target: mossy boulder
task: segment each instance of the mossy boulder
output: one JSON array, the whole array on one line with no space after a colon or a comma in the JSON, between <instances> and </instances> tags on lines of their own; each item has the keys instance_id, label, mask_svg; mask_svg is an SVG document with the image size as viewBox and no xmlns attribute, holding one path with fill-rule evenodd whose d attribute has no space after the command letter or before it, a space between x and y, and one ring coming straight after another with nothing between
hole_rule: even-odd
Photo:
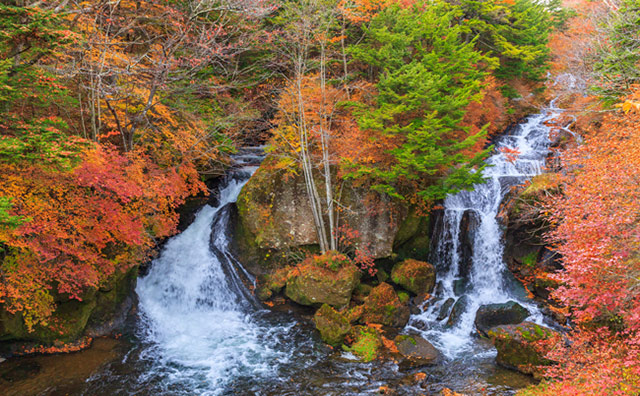
<instances>
[{"instance_id":1,"label":"mossy boulder","mask_svg":"<svg viewBox=\"0 0 640 396\"><path fill-rule=\"evenodd\" d=\"M539 376L543 367L554 363L544 356L549 349L549 343L543 342L557 337L561 337L559 333L547 327L530 322L524 322L516 325L504 325L495 327L488 331L488 335L498 352L496 362L501 366L527 374Z\"/></svg>"},{"instance_id":2,"label":"mossy boulder","mask_svg":"<svg viewBox=\"0 0 640 396\"><path fill-rule=\"evenodd\" d=\"M408 305L408 301L402 302L398 295L395 291L392 286L387 283L382 283L372 289L369 295L366 299L363 306L363 312L360 321L364 323L372 323L401 328L405 326L409 319L410 314Z\"/></svg>"},{"instance_id":3,"label":"mossy boulder","mask_svg":"<svg viewBox=\"0 0 640 396\"><path fill-rule=\"evenodd\" d=\"M247 257L262 260L267 252L276 257L288 249L302 248L311 249L319 243L302 171L298 174L288 173L274 166L275 158L267 158L243 188L237 200L237 205L239 218L234 228L237 250L251 253ZM384 194L373 192L369 189L352 186L347 181L341 188L340 202L341 210L341 224L358 233L357 243L363 246L368 246L370 254L375 258L385 258L391 256L396 235L402 222L406 218L407 210L400 204L393 201ZM324 189L323 179L315 181L320 191Z\"/></svg>"},{"instance_id":4,"label":"mossy boulder","mask_svg":"<svg viewBox=\"0 0 640 396\"><path fill-rule=\"evenodd\" d=\"M399 352L406 360L403 365L408 365L412 367L415 367L435 364L438 360L440 355L439 351L428 341L421 337L416 335L399 335L393 340Z\"/></svg>"},{"instance_id":5,"label":"mossy boulder","mask_svg":"<svg viewBox=\"0 0 640 396\"><path fill-rule=\"evenodd\" d=\"M323 304L321 308L316 311L313 320L317 329L320 333L322 339L327 343L334 346L338 346L342 344L346 335L351 331L351 326L348 319L344 315L337 311L327 304Z\"/></svg>"},{"instance_id":6,"label":"mossy boulder","mask_svg":"<svg viewBox=\"0 0 640 396\"><path fill-rule=\"evenodd\" d=\"M364 326L357 326L353 328L351 335L354 341L350 346L343 345L343 349L354 354L364 362L370 362L377 358L378 355L382 346L382 343L380 335L376 329Z\"/></svg>"},{"instance_id":7,"label":"mossy boulder","mask_svg":"<svg viewBox=\"0 0 640 396\"><path fill-rule=\"evenodd\" d=\"M394 265L391 274L391 280L396 284L401 286L405 289L417 295L422 294L427 294L432 292L435 286L436 274L435 267L428 263L412 259L408 259Z\"/></svg>"},{"instance_id":8,"label":"mossy boulder","mask_svg":"<svg viewBox=\"0 0 640 396\"><path fill-rule=\"evenodd\" d=\"M359 283L361 274L359 269L355 265L349 261L344 261L339 267L333 268L321 265L312 259L308 259L290 271L286 283L285 293L288 298L302 305L319 306L323 304L327 304L331 306L340 308L345 307L349 304L351 297L353 291Z\"/></svg>"},{"instance_id":9,"label":"mossy boulder","mask_svg":"<svg viewBox=\"0 0 640 396\"><path fill-rule=\"evenodd\" d=\"M36 324L30 331L27 326L21 313L11 314L0 305L0 341L4 343L2 349L6 351L12 351L12 343L33 343L46 346L76 341L85 335L94 336L108 334L116 325L115 321L117 314L135 287L137 276L137 266L124 273L117 273L98 288L91 288L81 295L82 300L70 299L65 295L55 294L56 308L46 324Z\"/></svg>"},{"instance_id":10,"label":"mossy boulder","mask_svg":"<svg viewBox=\"0 0 640 396\"><path fill-rule=\"evenodd\" d=\"M501 325L518 324L524 321L530 314L528 310L513 300L506 303L482 305L477 311L474 323L477 329L482 335L486 336L488 331L492 328Z\"/></svg>"}]
</instances>

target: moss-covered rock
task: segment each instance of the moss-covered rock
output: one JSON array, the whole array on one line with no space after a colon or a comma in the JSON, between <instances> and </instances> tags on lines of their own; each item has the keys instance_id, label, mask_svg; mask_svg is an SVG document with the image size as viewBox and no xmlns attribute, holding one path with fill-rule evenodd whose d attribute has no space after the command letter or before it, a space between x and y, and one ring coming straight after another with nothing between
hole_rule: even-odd
<instances>
[{"instance_id":1,"label":"moss-covered rock","mask_svg":"<svg viewBox=\"0 0 640 396\"><path fill-rule=\"evenodd\" d=\"M370 284L360 283L356 288L352 296L352 300L358 304L362 304L370 294L373 288Z\"/></svg>"},{"instance_id":2,"label":"moss-covered rock","mask_svg":"<svg viewBox=\"0 0 640 396\"><path fill-rule=\"evenodd\" d=\"M262 262L266 252L276 256L289 249L308 248L319 244L303 176L284 172L274 167L272 158L267 158L243 188L237 200L237 205L239 218L234 228L237 249ZM358 233L357 242L364 246L368 246L370 254L375 258L384 258L392 255L395 237L402 221L406 216L407 211L401 204L394 202L385 195L373 192L366 188L358 188L345 183L341 189L339 200L342 209L340 223ZM322 181L317 180L318 188L324 188Z\"/></svg>"},{"instance_id":3,"label":"moss-covered rock","mask_svg":"<svg viewBox=\"0 0 640 396\"><path fill-rule=\"evenodd\" d=\"M559 333L549 328L530 322L524 322L517 325L503 325L492 328L487 334L495 346L498 352L496 362L501 366L535 376L539 375L543 366L547 366L554 363L544 356L549 347L543 342L555 337L560 337Z\"/></svg>"},{"instance_id":4,"label":"moss-covered rock","mask_svg":"<svg viewBox=\"0 0 640 396\"><path fill-rule=\"evenodd\" d=\"M422 294L431 293L435 286L436 272L434 266L425 262L412 259L408 259L394 265L391 274L391 278L393 282L401 286L405 289L417 295Z\"/></svg>"},{"instance_id":5,"label":"moss-covered rock","mask_svg":"<svg viewBox=\"0 0 640 396\"><path fill-rule=\"evenodd\" d=\"M316 311L313 320L317 329L320 333L323 340L327 343L334 346L338 346L342 344L345 337L351 330L351 326L348 319L344 315L337 311L327 304L323 304L321 308Z\"/></svg>"},{"instance_id":6,"label":"moss-covered rock","mask_svg":"<svg viewBox=\"0 0 640 396\"><path fill-rule=\"evenodd\" d=\"M334 307L341 308L347 306L351 298L352 293L358 284L361 275L360 271L354 264L349 261L345 261L339 268L332 268L319 264L312 259L308 259L290 271L286 284L285 293L287 297L296 302L303 305L319 306L325 303Z\"/></svg>"},{"instance_id":7,"label":"moss-covered rock","mask_svg":"<svg viewBox=\"0 0 640 396\"><path fill-rule=\"evenodd\" d=\"M423 213L416 207L410 207L406 218L401 222L393 243L393 250L400 258L406 258L427 259L429 253L430 239L430 219L428 215Z\"/></svg>"},{"instance_id":8,"label":"moss-covered rock","mask_svg":"<svg viewBox=\"0 0 640 396\"><path fill-rule=\"evenodd\" d=\"M364 323L373 323L396 327L404 327L408 321L410 315L407 301L403 303L398 296L392 286L387 283L382 283L372 289L363 306L363 312L360 321Z\"/></svg>"},{"instance_id":9,"label":"moss-covered rock","mask_svg":"<svg viewBox=\"0 0 640 396\"><path fill-rule=\"evenodd\" d=\"M353 337L354 341L351 346L343 346L344 350L352 353L358 357L364 362L370 362L377 358L379 352L382 345L382 341L378 332L376 329L364 326L355 326L351 335Z\"/></svg>"},{"instance_id":10,"label":"moss-covered rock","mask_svg":"<svg viewBox=\"0 0 640 396\"><path fill-rule=\"evenodd\" d=\"M106 282L98 288L89 289L81 295L82 300L69 299L64 295L56 295L56 308L46 324L36 324L30 332L21 313L11 314L0 306L0 340L5 344L2 349L11 350L11 343L29 342L46 346L63 343L67 343L77 340L88 333L92 336L107 334L113 327L114 317L134 288L137 278L137 266L128 272L115 274Z\"/></svg>"},{"instance_id":11,"label":"moss-covered rock","mask_svg":"<svg viewBox=\"0 0 640 396\"><path fill-rule=\"evenodd\" d=\"M257 284L256 293L257 297L262 301L266 301L274 295L280 293L285 286L291 269L290 267L283 267L275 270L270 273L259 275Z\"/></svg>"}]
</instances>

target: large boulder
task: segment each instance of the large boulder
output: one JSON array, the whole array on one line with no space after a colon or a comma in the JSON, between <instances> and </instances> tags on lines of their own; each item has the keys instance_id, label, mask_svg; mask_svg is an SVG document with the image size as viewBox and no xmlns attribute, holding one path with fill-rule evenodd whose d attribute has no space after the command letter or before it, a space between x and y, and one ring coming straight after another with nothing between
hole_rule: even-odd
<instances>
[{"instance_id":1,"label":"large boulder","mask_svg":"<svg viewBox=\"0 0 640 396\"><path fill-rule=\"evenodd\" d=\"M401 286L407 290L417 295L431 293L435 286L436 271L434 266L426 262L410 259L408 259L394 265L391 274L391 278L393 282Z\"/></svg>"},{"instance_id":2,"label":"large boulder","mask_svg":"<svg viewBox=\"0 0 640 396\"><path fill-rule=\"evenodd\" d=\"M366 299L363 306L363 312L360 318L361 322L378 324L400 328L406 325L410 316L409 308L407 302L403 303L391 285L384 282L372 289L369 295Z\"/></svg>"},{"instance_id":3,"label":"large boulder","mask_svg":"<svg viewBox=\"0 0 640 396\"><path fill-rule=\"evenodd\" d=\"M234 228L237 250L254 252L249 256L255 259L259 251L283 251L289 248L314 246L319 243L302 173L294 174L275 169L273 165L273 159L268 158L242 189L237 201L239 220ZM368 248L371 255L375 258L388 258L392 253L396 235L407 214L407 210L386 196L364 188L356 188L347 183L342 187L340 199L341 213L340 223L357 234L357 243ZM317 180L318 188L324 188L322 181ZM403 235L404 240L411 238ZM418 232L411 227L410 231Z\"/></svg>"},{"instance_id":4,"label":"large boulder","mask_svg":"<svg viewBox=\"0 0 640 396\"><path fill-rule=\"evenodd\" d=\"M321 308L316 311L313 320L323 340L330 345L337 346L342 344L346 335L351 331L351 326L347 318L327 304L323 304Z\"/></svg>"},{"instance_id":5,"label":"large boulder","mask_svg":"<svg viewBox=\"0 0 640 396\"><path fill-rule=\"evenodd\" d=\"M341 308L348 305L353 291L359 283L360 275L360 271L354 264L349 261L344 261L334 268L322 266L310 259L305 261L289 272L288 278L286 282L285 294L290 299L302 305L319 306L323 304L327 304L334 307Z\"/></svg>"},{"instance_id":6,"label":"large boulder","mask_svg":"<svg viewBox=\"0 0 640 396\"><path fill-rule=\"evenodd\" d=\"M554 363L544 356L552 344L548 342L551 338L560 337L559 333L549 328L530 322L525 322L515 325L503 325L492 328L487 334L495 346L498 352L496 362L501 366L527 374L539 376L543 367Z\"/></svg>"},{"instance_id":7,"label":"large boulder","mask_svg":"<svg viewBox=\"0 0 640 396\"><path fill-rule=\"evenodd\" d=\"M411 367L415 367L435 364L440 356L439 351L429 342L420 336L414 335L399 335L393 340L400 354L407 359L406 363Z\"/></svg>"},{"instance_id":8,"label":"large boulder","mask_svg":"<svg viewBox=\"0 0 640 396\"><path fill-rule=\"evenodd\" d=\"M489 330L494 327L501 325L518 324L524 321L530 314L528 310L513 300L506 303L483 305L476 311L475 324L476 328L482 335L486 336Z\"/></svg>"}]
</instances>

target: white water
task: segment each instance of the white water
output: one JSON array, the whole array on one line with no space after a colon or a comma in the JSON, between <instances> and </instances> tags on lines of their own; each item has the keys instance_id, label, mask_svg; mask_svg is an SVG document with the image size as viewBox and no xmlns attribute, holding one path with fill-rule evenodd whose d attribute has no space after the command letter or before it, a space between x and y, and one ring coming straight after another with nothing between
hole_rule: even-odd
<instances>
[{"instance_id":1,"label":"white water","mask_svg":"<svg viewBox=\"0 0 640 396\"><path fill-rule=\"evenodd\" d=\"M261 324L254 318L258 309L253 298L242 285L240 279L247 275L229 253L226 233L229 213L227 204L235 201L249 174L238 179L233 179L220 191L220 202L217 207L205 206L197 215L195 222L186 230L169 241L164 248L161 257L155 260L148 275L140 280L136 290L140 301L139 305L145 331L144 337L152 346L143 352L143 358L154 363L141 382L160 380L167 394L219 395L241 377L272 376L279 364L287 361L289 353L276 349L279 339L291 329L294 323L274 325Z\"/></svg>"},{"instance_id":2,"label":"white water","mask_svg":"<svg viewBox=\"0 0 640 396\"><path fill-rule=\"evenodd\" d=\"M542 172L548 152L550 128L544 123L557 116L560 110L554 109L552 104L550 109L531 117L511 134L501 137L496 144L496 151L486 162L490 165L483 171L487 182L475 186L474 191L465 191L447 197L444 203L443 223L433 258L438 268L440 286L435 294L439 301L427 307L422 314L413 316L407 330L420 332L448 357L452 358L470 350L473 338L475 313L481 305L506 302L514 299L533 313L529 320L540 322L543 318L536 306L520 298L508 281L506 265L503 260L504 244L502 227L497 217L502 200L512 186L521 184L532 177ZM463 292L455 293L455 281L462 281L461 223L465 212L473 219L471 238L473 249L467 287ZM469 301L457 325L446 327L447 318L437 320L442 305L449 298L460 299L464 294ZM515 161L499 150L504 148L519 151Z\"/></svg>"}]
</instances>

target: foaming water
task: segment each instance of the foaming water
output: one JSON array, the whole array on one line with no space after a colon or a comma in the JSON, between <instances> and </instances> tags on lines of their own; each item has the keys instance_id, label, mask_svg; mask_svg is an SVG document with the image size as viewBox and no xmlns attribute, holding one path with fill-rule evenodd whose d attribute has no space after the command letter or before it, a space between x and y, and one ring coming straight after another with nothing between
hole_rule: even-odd
<instances>
[{"instance_id":1,"label":"foaming water","mask_svg":"<svg viewBox=\"0 0 640 396\"><path fill-rule=\"evenodd\" d=\"M475 186L473 191L464 191L447 197L444 202L444 212L440 221L433 258L438 270L440 280L436 294L437 301L431 304L420 314L412 317L408 330L420 332L431 341L450 359L475 348L473 340L475 313L481 305L506 302L514 299L533 313L529 319L540 323L543 318L537 307L525 299L509 276L503 257L504 250L503 231L498 216L502 200L513 186L521 184L542 172L548 152L550 128L545 123L559 114L552 108L529 118L512 133L501 137L496 143L496 153L486 160L489 166L483 171L487 182ZM462 313L456 323L448 323L446 301L459 303ZM514 158L513 151L518 153Z\"/></svg>"},{"instance_id":2,"label":"foaming water","mask_svg":"<svg viewBox=\"0 0 640 396\"><path fill-rule=\"evenodd\" d=\"M256 317L260 312L258 305L242 284L242 278L248 277L228 251L229 240L226 234L229 220L229 204L235 201L249 173L235 175L220 192L220 204L216 207L206 206L198 213L194 222L189 228L168 242L159 258L154 261L148 275L139 281L137 288L144 341L151 345L140 353L143 360L153 362L141 382L159 382L161 388L184 394L217 395L241 376L256 377L274 375L280 363L287 363L290 353L276 348L293 326L294 322L278 324L260 322Z\"/></svg>"}]
</instances>

